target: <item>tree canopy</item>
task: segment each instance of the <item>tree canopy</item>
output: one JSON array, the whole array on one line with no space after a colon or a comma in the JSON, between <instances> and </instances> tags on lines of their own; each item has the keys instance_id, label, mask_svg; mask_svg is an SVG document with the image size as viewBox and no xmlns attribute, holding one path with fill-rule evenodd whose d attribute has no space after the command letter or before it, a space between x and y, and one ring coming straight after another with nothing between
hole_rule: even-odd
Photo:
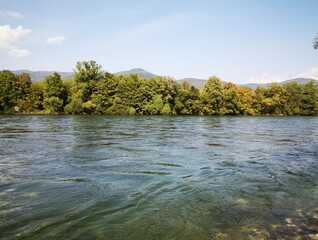
<instances>
[{"instance_id":1,"label":"tree canopy","mask_svg":"<svg viewBox=\"0 0 318 240\"><path fill-rule=\"evenodd\" d=\"M318 115L318 86L313 81L302 84L295 82L290 82L283 85L274 82L267 87L259 87L254 91L248 87L239 87L232 83L222 83L221 79L215 76L210 77L202 90L190 85L187 81L180 83L169 77L157 77L146 79L134 74L127 76L116 76L108 72L103 71L101 66L94 61L77 62L74 72L73 79L62 79L58 73L48 76L39 82L32 82L28 74L15 75L9 70L0 71L0 113L32 113L55 114L101 114L124 115Z\"/></svg>"}]
</instances>

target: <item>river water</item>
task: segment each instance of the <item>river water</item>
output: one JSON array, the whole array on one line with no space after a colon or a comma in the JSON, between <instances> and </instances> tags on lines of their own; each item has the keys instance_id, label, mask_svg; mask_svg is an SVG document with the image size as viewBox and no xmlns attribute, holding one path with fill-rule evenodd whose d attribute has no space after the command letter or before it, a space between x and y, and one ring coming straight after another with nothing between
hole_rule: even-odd
<instances>
[{"instance_id":1,"label":"river water","mask_svg":"<svg viewBox=\"0 0 318 240\"><path fill-rule=\"evenodd\" d=\"M139 117L121 116L50 116L15 115L0 117L0 239L283 239L310 239L318 234L318 117L221 117L143 116Z\"/></svg>"}]
</instances>

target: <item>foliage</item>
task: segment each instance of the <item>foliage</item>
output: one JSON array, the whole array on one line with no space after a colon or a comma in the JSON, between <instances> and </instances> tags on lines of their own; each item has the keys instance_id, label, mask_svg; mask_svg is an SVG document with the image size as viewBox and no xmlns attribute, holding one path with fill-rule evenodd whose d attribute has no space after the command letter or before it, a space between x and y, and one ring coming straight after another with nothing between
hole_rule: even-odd
<instances>
[{"instance_id":1,"label":"foliage","mask_svg":"<svg viewBox=\"0 0 318 240\"><path fill-rule=\"evenodd\" d=\"M315 81L311 81L304 84L303 83L302 90L300 100L300 115L317 115L318 113L318 89L314 82Z\"/></svg>"},{"instance_id":2,"label":"foliage","mask_svg":"<svg viewBox=\"0 0 318 240\"><path fill-rule=\"evenodd\" d=\"M201 100L202 98L203 110L203 114L210 115L220 115L221 113L221 106L222 108L224 94L221 80L215 76L209 78L205 85L203 90Z\"/></svg>"},{"instance_id":3,"label":"foliage","mask_svg":"<svg viewBox=\"0 0 318 240\"><path fill-rule=\"evenodd\" d=\"M254 91L248 87L239 87L232 83L227 83L223 85L220 79L214 76L209 78L202 91L185 81L180 84L170 77L156 77L149 79L145 79L135 74L128 76L117 76L103 71L100 65L93 61L87 62L78 62L74 71L74 76L72 80L62 80L59 74L55 73L39 82L32 82L28 74L14 75L11 71L5 70L0 72L0 113L7 113L17 112L26 113L40 113L99 114L134 115L258 115L318 115L318 87L314 81L303 84L295 82L290 82L284 85L274 83L266 87L259 87Z\"/></svg>"},{"instance_id":4,"label":"foliage","mask_svg":"<svg viewBox=\"0 0 318 240\"><path fill-rule=\"evenodd\" d=\"M289 82L284 85L285 91L285 95L286 99L284 109L285 107L285 114L290 116L295 115L300 115L301 113L300 111L301 107L302 87L302 85L296 82Z\"/></svg>"},{"instance_id":5,"label":"foliage","mask_svg":"<svg viewBox=\"0 0 318 240\"><path fill-rule=\"evenodd\" d=\"M28 73L23 73L19 75L16 75L15 81L13 81L13 87L14 97L16 112L28 112L31 108L32 101L30 100L29 96L31 93L31 79Z\"/></svg>"},{"instance_id":6,"label":"foliage","mask_svg":"<svg viewBox=\"0 0 318 240\"><path fill-rule=\"evenodd\" d=\"M238 90L237 86L235 84L231 83L228 83L223 86L223 103L222 107L221 112L223 115L237 115L242 114L242 105L240 101Z\"/></svg>"},{"instance_id":7,"label":"foliage","mask_svg":"<svg viewBox=\"0 0 318 240\"><path fill-rule=\"evenodd\" d=\"M43 93L44 97L43 104L44 108L47 112L48 113L55 113L62 112L66 101L67 99L67 92L59 74L55 72L52 76L47 76L44 80L44 89Z\"/></svg>"},{"instance_id":8,"label":"foliage","mask_svg":"<svg viewBox=\"0 0 318 240\"><path fill-rule=\"evenodd\" d=\"M14 103L14 90L13 83L15 82L16 78L16 76L10 71L8 70L4 70L0 72L0 112L7 112L13 107Z\"/></svg>"}]
</instances>

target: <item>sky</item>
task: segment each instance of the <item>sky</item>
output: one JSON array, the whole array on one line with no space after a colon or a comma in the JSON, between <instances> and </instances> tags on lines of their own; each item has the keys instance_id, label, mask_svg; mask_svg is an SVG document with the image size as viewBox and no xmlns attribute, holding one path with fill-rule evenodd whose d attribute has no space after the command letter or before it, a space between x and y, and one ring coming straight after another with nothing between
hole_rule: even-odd
<instances>
[{"instance_id":1,"label":"sky","mask_svg":"<svg viewBox=\"0 0 318 240\"><path fill-rule=\"evenodd\" d=\"M73 71L77 61L86 61L93 60L102 66L104 70L113 73L134 68L142 68L157 75L168 76L178 79L191 77L205 79L215 75L224 81L236 83L259 83L276 82L299 77L306 77L318 79L318 50L313 49L313 40L318 33L318 0L141 0L6 0L0 0L0 69L19 70L24 69L36 71Z\"/></svg>"}]
</instances>

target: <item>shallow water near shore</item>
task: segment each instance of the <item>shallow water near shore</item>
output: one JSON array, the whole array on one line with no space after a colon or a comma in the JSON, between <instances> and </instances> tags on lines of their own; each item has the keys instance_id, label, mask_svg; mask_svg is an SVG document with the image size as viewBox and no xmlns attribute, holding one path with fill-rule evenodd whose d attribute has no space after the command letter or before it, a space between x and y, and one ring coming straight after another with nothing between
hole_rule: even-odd
<instances>
[{"instance_id":1,"label":"shallow water near shore","mask_svg":"<svg viewBox=\"0 0 318 240\"><path fill-rule=\"evenodd\" d=\"M208 239L313 239L318 233L318 117L240 117L126 116L55 116L9 115L0 117L0 239Z\"/></svg>"}]
</instances>

